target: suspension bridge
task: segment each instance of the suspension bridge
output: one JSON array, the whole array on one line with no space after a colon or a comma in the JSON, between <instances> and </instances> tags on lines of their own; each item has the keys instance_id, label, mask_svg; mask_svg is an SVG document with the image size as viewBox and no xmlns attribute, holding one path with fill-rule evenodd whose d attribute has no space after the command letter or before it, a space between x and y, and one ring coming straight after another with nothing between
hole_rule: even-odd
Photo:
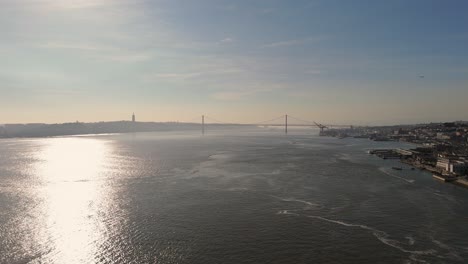
<instances>
[{"instance_id":1,"label":"suspension bridge","mask_svg":"<svg viewBox=\"0 0 468 264\"><path fill-rule=\"evenodd\" d=\"M202 115L200 120L202 135L207 131L207 126L212 125L231 125L248 126L271 127L284 127L284 133L288 135L288 127L315 127L319 128L321 134L325 129L334 128L353 128L353 125L331 124L324 124L318 123L314 121L309 121L286 114L270 119L259 122L249 123L239 123L227 122L221 121L215 118L210 117L206 115Z\"/></svg>"}]
</instances>

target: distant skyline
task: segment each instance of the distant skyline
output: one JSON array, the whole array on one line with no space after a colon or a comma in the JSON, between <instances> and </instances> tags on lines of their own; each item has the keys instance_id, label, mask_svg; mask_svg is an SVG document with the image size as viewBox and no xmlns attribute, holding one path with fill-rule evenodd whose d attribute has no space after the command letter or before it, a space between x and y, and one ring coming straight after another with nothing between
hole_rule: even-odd
<instances>
[{"instance_id":1,"label":"distant skyline","mask_svg":"<svg viewBox=\"0 0 468 264\"><path fill-rule=\"evenodd\" d=\"M229 122L246 123L260 121L286 114L325 123L367 125L421 123L460 120L468 120L468 60L468 2L460 0L437 1L425 0L366 1L310 0L242 0L236 1L208 0L0 0L0 123L48 123L129 120L134 111L138 121L190 121L203 114Z\"/></svg>"}]
</instances>

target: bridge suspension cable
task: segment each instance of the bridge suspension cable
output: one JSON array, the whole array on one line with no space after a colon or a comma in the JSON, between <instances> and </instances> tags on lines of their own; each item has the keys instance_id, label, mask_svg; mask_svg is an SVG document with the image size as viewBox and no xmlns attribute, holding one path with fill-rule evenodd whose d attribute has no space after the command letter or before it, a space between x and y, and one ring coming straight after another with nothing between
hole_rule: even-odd
<instances>
[{"instance_id":1,"label":"bridge suspension cable","mask_svg":"<svg viewBox=\"0 0 468 264\"><path fill-rule=\"evenodd\" d=\"M269 123L275 121L279 120L284 118L284 115L283 115L270 119L259 122L249 123L244 124L246 125L260 125Z\"/></svg>"},{"instance_id":2,"label":"bridge suspension cable","mask_svg":"<svg viewBox=\"0 0 468 264\"><path fill-rule=\"evenodd\" d=\"M219 124L234 124L236 123L225 122L214 118L206 115L204 116L205 118L206 119L214 121Z\"/></svg>"},{"instance_id":3,"label":"bridge suspension cable","mask_svg":"<svg viewBox=\"0 0 468 264\"><path fill-rule=\"evenodd\" d=\"M270 119L258 122L245 123L241 123L227 122L214 118L210 116L205 115L204 118L215 122L221 124L232 124L249 125L261 125L267 123L268 123L279 120L284 119L285 116L283 115Z\"/></svg>"},{"instance_id":4,"label":"bridge suspension cable","mask_svg":"<svg viewBox=\"0 0 468 264\"><path fill-rule=\"evenodd\" d=\"M178 121L178 122L185 123L199 123L200 121L200 116L196 116L198 117L195 117L185 121L186 120L182 121Z\"/></svg>"},{"instance_id":5,"label":"bridge suspension cable","mask_svg":"<svg viewBox=\"0 0 468 264\"><path fill-rule=\"evenodd\" d=\"M310 121L299 118L298 118L294 116L289 115L288 117L289 117L298 121L306 123L311 125L313 126L314 124L315 126L314 121Z\"/></svg>"},{"instance_id":6,"label":"bridge suspension cable","mask_svg":"<svg viewBox=\"0 0 468 264\"><path fill-rule=\"evenodd\" d=\"M324 128L329 128L334 126L339 127L353 127L346 125L326 125L320 124L314 121L307 120L286 114L270 119L258 122L246 123L242 123L226 122L210 116L204 115L201 116L201 121L202 131L203 135L205 131L205 126L211 124L239 125L268 126L284 126L286 135L288 132L288 126L315 126L319 128L323 132ZM196 123L200 122L200 116L189 120L188 123L193 121L198 120L198 122L193 122ZM289 122L292 120L298 121L301 123L295 123ZM206 123L207 120L213 123ZM283 122L277 122L281 120Z\"/></svg>"}]
</instances>

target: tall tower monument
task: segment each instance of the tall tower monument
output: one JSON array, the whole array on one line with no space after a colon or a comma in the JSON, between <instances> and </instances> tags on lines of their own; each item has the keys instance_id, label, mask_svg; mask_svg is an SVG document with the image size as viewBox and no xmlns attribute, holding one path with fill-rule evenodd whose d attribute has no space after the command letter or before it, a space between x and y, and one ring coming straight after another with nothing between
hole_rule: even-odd
<instances>
[{"instance_id":1,"label":"tall tower monument","mask_svg":"<svg viewBox=\"0 0 468 264\"><path fill-rule=\"evenodd\" d=\"M132 115L132 122L135 122L136 121L134 112Z\"/></svg>"}]
</instances>

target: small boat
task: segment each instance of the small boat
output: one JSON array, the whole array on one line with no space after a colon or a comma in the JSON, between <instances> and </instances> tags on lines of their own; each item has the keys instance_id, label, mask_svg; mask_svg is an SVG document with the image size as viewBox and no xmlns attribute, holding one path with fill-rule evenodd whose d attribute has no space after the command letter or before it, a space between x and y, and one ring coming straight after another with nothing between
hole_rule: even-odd
<instances>
[{"instance_id":1,"label":"small boat","mask_svg":"<svg viewBox=\"0 0 468 264\"><path fill-rule=\"evenodd\" d=\"M401 167L392 167L392 169L397 170L403 170L403 168Z\"/></svg>"}]
</instances>

